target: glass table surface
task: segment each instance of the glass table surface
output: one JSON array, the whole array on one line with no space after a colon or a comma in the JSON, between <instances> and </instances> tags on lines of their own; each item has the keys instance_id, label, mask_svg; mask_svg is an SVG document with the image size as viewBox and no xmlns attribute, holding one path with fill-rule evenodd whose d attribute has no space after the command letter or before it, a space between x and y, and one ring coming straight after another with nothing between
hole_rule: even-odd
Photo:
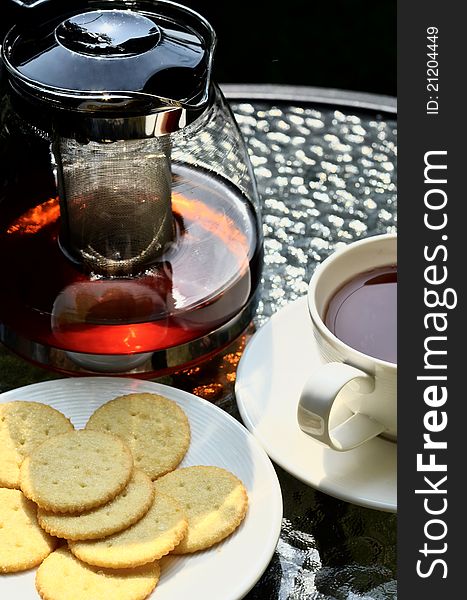
<instances>
[{"instance_id":1,"label":"glass table surface","mask_svg":"<svg viewBox=\"0 0 467 600\"><path fill-rule=\"evenodd\" d=\"M261 297L254 323L243 337L205 365L158 380L194 393L214 402L241 421L234 397L235 371L243 349L255 327L260 327L280 308L304 295L314 268L338 246L366 236L396 231L396 112L394 99L325 89L251 86L223 86L249 149L262 201L265 260ZM281 535L272 561L260 580L247 596L248 600L391 600L397 597L396 570L396 515L356 506L333 498L307 486L275 465L283 493L284 511ZM0 392L58 376L32 366L0 346Z\"/></svg>"}]
</instances>

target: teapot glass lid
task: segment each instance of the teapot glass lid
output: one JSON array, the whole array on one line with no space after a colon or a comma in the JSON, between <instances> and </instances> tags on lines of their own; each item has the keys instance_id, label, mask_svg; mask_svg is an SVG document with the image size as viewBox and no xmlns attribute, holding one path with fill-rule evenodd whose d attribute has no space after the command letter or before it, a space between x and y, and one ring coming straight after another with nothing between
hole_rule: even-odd
<instances>
[{"instance_id":1,"label":"teapot glass lid","mask_svg":"<svg viewBox=\"0 0 467 600\"><path fill-rule=\"evenodd\" d=\"M78 102L87 98L100 99L99 109L124 97L164 99L186 106L200 107L207 102L213 52L215 45L215 34L208 22L194 11L171 2L143 0L129 4L124 1L113 2L110 10L107 2L94 2L85 10L77 10L32 27L14 27L8 34L3 45L3 58L9 72L12 85L21 92L44 101L51 100L65 108L89 110L89 104Z\"/></svg>"}]
</instances>

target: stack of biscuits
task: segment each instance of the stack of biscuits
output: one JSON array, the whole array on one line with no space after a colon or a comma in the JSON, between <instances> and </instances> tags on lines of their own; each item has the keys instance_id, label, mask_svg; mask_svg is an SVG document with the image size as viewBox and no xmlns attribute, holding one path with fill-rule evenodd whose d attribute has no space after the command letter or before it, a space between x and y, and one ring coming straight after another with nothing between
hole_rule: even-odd
<instances>
[{"instance_id":1,"label":"stack of biscuits","mask_svg":"<svg viewBox=\"0 0 467 600\"><path fill-rule=\"evenodd\" d=\"M37 566L36 589L44 600L95 600L101 598L136 600L147 598L156 586L160 576L159 559L168 554L186 554L208 548L230 535L241 523L246 513L248 501L246 490L239 479L224 469L212 466L194 466L177 469L190 445L190 427L186 415L176 403L159 395L144 393L122 396L108 402L96 410L83 430L76 430L63 414L47 405L31 402L9 402L0 406L0 573L16 572Z\"/></svg>"}]
</instances>

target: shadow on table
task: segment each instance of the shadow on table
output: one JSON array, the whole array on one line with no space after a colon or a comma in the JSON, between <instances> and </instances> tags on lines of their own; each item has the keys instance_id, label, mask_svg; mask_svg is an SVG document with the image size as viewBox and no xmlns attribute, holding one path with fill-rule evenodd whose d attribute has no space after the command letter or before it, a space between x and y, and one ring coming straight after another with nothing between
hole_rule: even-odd
<instances>
[{"instance_id":1,"label":"shadow on table","mask_svg":"<svg viewBox=\"0 0 467 600\"><path fill-rule=\"evenodd\" d=\"M276 466L283 493L284 505L284 515L282 531L278 546L268 569L258 584L247 596L248 600L359 600L392 600L397 598L396 571L396 515L359 507L330 497L303 484Z\"/></svg>"}]
</instances>

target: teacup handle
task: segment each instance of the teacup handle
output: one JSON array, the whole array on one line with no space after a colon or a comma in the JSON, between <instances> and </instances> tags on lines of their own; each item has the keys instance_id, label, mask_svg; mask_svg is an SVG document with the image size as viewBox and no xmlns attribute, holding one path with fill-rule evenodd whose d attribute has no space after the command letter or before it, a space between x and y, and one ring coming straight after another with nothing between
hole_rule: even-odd
<instances>
[{"instance_id":1,"label":"teacup handle","mask_svg":"<svg viewBox=\"0 0 467 600\"><path fill-rule=\"evenodd\" d=\"M346 384L355 379L359 378L364 392L368 393L374 390L374 378L363 371L350 365L343 363L334 362L325 364L310 376L305 384L299 401L297 417L300 428L306 433L337 451L344 451L352 449L377 436L386 429L382 424L364 414L355 413L343 422L331 429L329 425L329 418L333 404L339 392Z\"/></svg>"}]
</instances>

